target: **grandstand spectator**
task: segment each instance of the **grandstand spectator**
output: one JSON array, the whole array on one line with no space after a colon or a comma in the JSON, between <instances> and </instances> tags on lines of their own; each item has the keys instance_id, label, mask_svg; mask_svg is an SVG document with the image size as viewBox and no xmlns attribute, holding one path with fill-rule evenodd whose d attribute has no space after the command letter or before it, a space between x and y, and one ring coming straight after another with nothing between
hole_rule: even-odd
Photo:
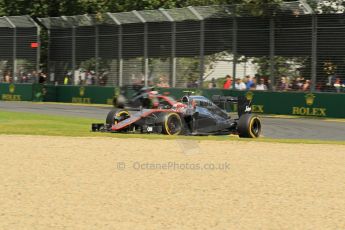
<instances>
[{"instance_id":1,"label":"grandstand spectator","mask_svg":"<svg viewBox=\"0 0 345 230\"><path fill-rule=\"evenodd\" d=\"M24 72L20 72L20 76L19 81L21 83L26 83L27 81L27 76Z\"/></svg>"},{"instance_id":2,"label":"grandstand spectator","mask_svg":"<svg viewBox=\"0 0 345 230\"><path fill-rule=\"evenodd\" d=\"M12 80L11 76L9 71L7 71L4 76L4 82L6 83L10 83Z\"/></svg>"},{"instance_id":3,"label":"grandstand spectator","mask_svg":"<svg viewBox=\"0 0 345 230\"><path fill-rule=\"evenodd\" d=\"M279 83L278 82L278 86L277 89L281 91L285 91L289 88L288 85L287 81L287 77L283 76L282 76Z\"/></svg>"},{"instance_id":4,"label":"grandstand spectator","mask_svg":"<svg viewBox=\"0 0 345 230\"><path fill-rule=\"evenodd\" d=\"M256 76L255 75L252 79L252 84L250 86L250 90L256 90L257 80Z\"/></svg>"},{"instance_id":5,"label":"grandstand spectator","mask_svg":"<svg viewBox=\"0 0 345 230\"><path fill-rule=\"evenodd\" d=\"M232 77L230 75L226 75L226 77L225 81L223 85L223 89L231 89L232 87Z\"/></svg>"},{"instance_id":6,"label":"grandstand spectator","mask_svg":"<svg viewBox=\"0 0 345 230\"><path fill-rule=\"evenodd\" d=\"M212 88L216 88L217 87L217 83L214 77L213 79L212 77L211 82ZM231 82L232 82L232 81L231 80ZM230 87L231 87L231 86L230 85Z\"/></svg>"},{"instance_id":7,"label":"grandstand spectator","mask_svg":"<svg viewBox=\"0 0 345 230\"><path fill-rule=\"evenodd\" d=\"M39 82L40 84L44 84L45 83L47 79L47 75L45 73L41 72L39 74Z\"/></svg>"},{"instance_id":8,"label":"grandstand spectator","mask_svg":"<svg viewBox=\"0 0 345 230\"><path fill-rule=\"evenodd\" d=\"M15 73L12 78L12 82L17 83L18 81L18 77L17 73Z\"/></svg>"},{"instance_id":9,"label":"grandstand spectator","mask_svg":"<svg viewBox=\"0 0 345 230\"><path fill-rule=\"evenodd\" d=\"M316 82L315 90L319 92L324 91L325 87L325 83L321 82Z\"/></svg>"},{"instance_id":10,"label":"grandstand spectator","mask_svg":"<svg viewBox=\"0 0 345 230\"><path fill-rule=\"evenodd\" d=\"M267 90L267 86L265 84L265 79L264 78L260 78L260 82L256 85L256 90Z\"/></svg>"},{"instance_id":11,"label":"grandstand spectator","mask_svg":"<svg viewBox=\"0 0 345 230\"><path fill-rule=\"evenodd\" d=\"M96 84L97 76L96 72L92 71L91 72L91 84L94 85Z\"/></svg>"},{"instance_id":12,"label":"grandstand spectator","mask_svg":"<svg viewBox=\"0 0 345 230\"><path fill-rule=\"evenodd\" d=\"M246 90L246 85L244 82L243 83L241 78L237 78L235 84L235 89L238 90Z\"/></svg>"},{"instance_id":13,"label":"grandstand spectator","mask_svg":"<svg viewBox=\"0 0 345 230\"><path fill-rule=\"evenodd\" d=\"M93 78L92 73L94 71L90 71L86 73L86 78L85 76L86 80L86 84L88 85L92 85L92 76Z\"/></svg>"},{"instance_id":14,"label":"grandstand spectator","mask_svg":"<svg viewBox=\"0 0 345 230\"><path fill-rule=\"evenodd\" d=\"M64 85L68 85L69 83L69 78L68 73L66 76L65 74L64 81Z\"/></svg>"},{"instance_id":15,"label":"grandstand spectator","mask_svg":"<svg viewBox=\"0 0 345 230\"><path fill-rule=\"evenodd\" d=\"M336 79L336 77L333 73L332 75L329 75L328 78L328 82L325 84L330 87L334 86L334 83Z\"/></svg>"},{"instance_id":16,"label":"grandstand spectator","mask_svg":"<svg viewBox=\"0 0 345 230\"><path fill-rule=\"evenodd\" d=\"M274 86L273 85L270 79L268 79L267 82L267 88L269 91L273 91Z\"/></svg>"},{"instance_id":17,"label":"grandstand spectator","mask_svg":"<svg viewBox=\"0 0 345 230\"><path fill-rule=\"evenodd\" d=\"M217 87L217 83L215 79L216 78L212 78L210 82L208 84L208 88L216 88Z\"/></svg>"},{"instance_id":18,"label":"grandstand spectator","mask_svg":"<svg viewBox=\"0 0 345 230\"><path fill-rule=\"evenodd\" d=\"M164 75L163 75L159 78L159 82L157 83L157 87L165 88L169 88L170 86L168 80L168 78Z\"/></svg>"},{"instance_id":19,"label":"grandstand spectator","mask_svg":"<svg viewBox=\"0 0 345 230\"><path fill-rule=\"evenodd\" d=\"M292 88L292 89L297 91L301 91L303 86L303 82L304 78L300 77L298 77L293 81Z\"/></svg>"},{"instance_id":20,"label":"grandstand spectator","mask_svg":"<svg viewBox=\"0 0 345 230\"><path fill-rule=\"evenodd\" d=\"M55 80L55 73L54 72L50 72L49 79L50 82L54 82Z\"/></svg>"},{"instance_id":21,"label":"grandstand spectator","mask_svg":"<svg viewBox=\"0 0 345 230\"><path fill-rule=\"evenodd\" d=\"M245 79L246 89L248 90L253 88L254 87L255 87L254 79L248 75L247 75Z\"/></svg>"},{"instance_id":22,"label":"grandstand spectator","mask_svg":"<svg viewBox=\"0 0 345 230\"><path fill-rule=\"evenodd\" d=\"M27 80L26 78L26 82L30 83L34 83L34 82L33 78L32 73L28 73L26 76Z\"/></svg>"},{"instance_id":23,"label":"grandstand spectator","mask_svg":"<svg viewBox=\"0 0 345 230\"><path fill-rule=\"evenodd\" d=\"M302 77L300 78L298 78L297 85L298 89L301 90L303 86L303 84L304 78Z\"/></svg>"},{"instance_id":24,"label":"grandstand spectator","mask_svg":"<svg viewBox=\"0 0 345 230\"><path fill-rule=\"evenodd\" d=\"M291 90L295 91L299 91L301 89L300 82L300 78L298 77L296 78L294 78L291 83L290 86Z\"/></svg>"},{"instance_id":25,"label":"grandstand spectator","mask_svg":"<svg viewBox=\"0 0 345 230\"><path fill-rule=\"evenodd\" d=\"M86 82L86 71L82 69L80 69L79 79L79 83L80 85L84 85Z\"/></svg>"},{"instance_id":26,"label":"grandstand spectator","mask_svg":"<svg viewBox=\"0 0 345 230\"><path fill-rule=\"evenodd\" d=\"M305 82L302 87L302 91L309 91L310 90L310 86L311 84L310 80L305 80Z\"/></svg>"},{"instance_id":27,"label":"grandstand spectator","mask_svg":"<svg viewBox=\"0 0 345 230\"><path fill-rule=\"evenodd\" d=\"M106 71L104 71L99 77L99 85L104 86L107 84L108 76L109 73Z\"/></svg>"},{"instance_id":28,"label":"grandstand spectator","mask_svg":"<svg viewBox=\"0 0 345 230\"><path fill-rule=\"evenodd\" d=\"M339 77L338 76L335 80L334 84L333 85L337 93L341 92L341 90L342 86L341 81Z\"/></svg>"},{"instance_id":29,"label":"grandstand spectator","mask_svg":"<svg viewBox=\"0 0 345 230\"><path fill-rule=\"evenodd\" d=\"M31 82L34 83L38 83L39 81L39 73L38 75L37 71L33 70L35 71L32 71L31 76Z\"/></svg>"},{"instance_id":30,"label":"grandstand spectator","mask_svg":"<svg viewBox=\"0 0 345 230\"><path fill-rule=\"evenodd\" d=\"M298 78L296 78L292 79L292 82L290 84L290 86L291 90L296 91L298 91L298 83L297 85L298 81Z\"/></svg>"}]
</instances>

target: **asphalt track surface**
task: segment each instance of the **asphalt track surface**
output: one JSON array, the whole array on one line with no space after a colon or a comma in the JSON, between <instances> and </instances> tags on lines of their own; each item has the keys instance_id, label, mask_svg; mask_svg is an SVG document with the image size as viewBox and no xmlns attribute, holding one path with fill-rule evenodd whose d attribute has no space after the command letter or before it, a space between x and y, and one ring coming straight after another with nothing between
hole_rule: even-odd
<instances>
[{"instance_id":1,"label":"asphalt track surface","mask_svg":"<svg viewBox=\"0 0 345 230\"><path fill-rule=\"evenodd\" d=\"M301 139L324 140L330 140L345 141L345 124L344 120L335 121L331 120L300 118L279 118L263 116L262 118L263 128L263 136L268 138L289 139ZM21 102L10 102L0 101L0 111L6 111L27 112L41 114L48 114L89 118L93 118L96 120L104 120L111 107L103 106L93 106L75 105L65 104L43 103Z\"/></svg>"}]
</instances>

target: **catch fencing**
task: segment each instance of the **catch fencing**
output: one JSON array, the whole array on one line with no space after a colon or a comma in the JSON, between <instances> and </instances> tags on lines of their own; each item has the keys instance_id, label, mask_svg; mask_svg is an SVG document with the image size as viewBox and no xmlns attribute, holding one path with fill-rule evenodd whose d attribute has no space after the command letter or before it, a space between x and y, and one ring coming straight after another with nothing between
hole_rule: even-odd
<instances>
[{"instance_id":1,"label":"catch fencing","mask_svg":"<svg viewBox=\"0 0 345 230\"><path fill-rule=\"evenodd\" d=\"M237 89L242 82L247 84L247 89L258 89L277 91L312 91L345 92L345 14L318 14L303 0L275 5L267 5L264 12L254 11L247 7L235 5L227 6L202 6L173 9L148 10L117 13L101 13L94 15L67 16L51 18L39 18L40 23L49 31L48 65L49 81L57 84L119 86L136 84L153 85L160 87L195 88L223 88L226 75L230 75L233 89Z\"/></svg>"},{"instance_id":2,"label":"catch fencing","mask_svg":"<svg viewBox=\"0 0 345 230\"><path fill-rule=\"evenodd\" d=\"M34 83L38 81L38 74L40 59L40 40L39 36L40 32L40 27L30 16L12 16L6 17L0 17L0 83L3 82L7 83L11 82L30 83Z\"/></svg>"}]
</instances>

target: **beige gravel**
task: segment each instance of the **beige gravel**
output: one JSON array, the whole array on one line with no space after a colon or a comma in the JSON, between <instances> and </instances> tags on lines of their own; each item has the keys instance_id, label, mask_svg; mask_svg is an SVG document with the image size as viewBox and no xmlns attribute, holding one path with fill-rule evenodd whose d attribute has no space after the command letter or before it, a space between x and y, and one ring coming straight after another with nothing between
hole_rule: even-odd
<instances>
[{"instance_id":1,"label":"beige gravel","mask_svg":"<svg viewBox=\"0 0 345 230\"><path fill-rule=\"evenodd\" d=\"M336 145L288 144L227 141L201 141L98 138L83 138L32 136L0 136L0 229L131 229L290 229L345 229L345 155L344 146ZM175 168L164 168L175 164ZM221 169L208 169L213 166ZM140 163L142 168L138 169Z\"/></svg>"}]
</instances>

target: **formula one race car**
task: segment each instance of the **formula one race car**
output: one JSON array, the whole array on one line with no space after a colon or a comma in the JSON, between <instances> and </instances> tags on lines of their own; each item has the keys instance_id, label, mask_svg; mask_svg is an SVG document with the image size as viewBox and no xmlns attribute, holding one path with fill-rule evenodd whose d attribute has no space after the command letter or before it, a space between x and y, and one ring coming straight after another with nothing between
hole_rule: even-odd
<instances>
[{"instance_id":1,"label":"formula one race car","mask_svg":"<svg viewBox=\"0 0 345 230\"><path fill-rule=\"evenodd\" d=\"M166 95L159 94L153 87L146 87L138 85L130 86L132 85L126 85L128 86L121 87L121 91L119 95L113 99L113 103L114 107L119 108L127 108L132 110L144 108L148 109L151 108L159 108L157 107L168 109L172 107L176 102L174 99ZM125 96L131 94L133 92L131 96Z\"/></svg>"},{"instance_id":2,"label":"formula one race car","mask_svg":"<svg viewBox=\"0 0 345 230\"><path fill-rule=\"evenodd\" d=\"M114 109L109 112L106 120L106 124L92 124L92 131L132 133L161 133L169 135L222 135L235 134L241 137L252 138L259 137L261 132L261 123L258 116L251 114L250 102L244 97L226 97L220 96L216 99L220 103L238 103L238 118L232 119L225 111L221 109L213 102L202 96L195 96L187 95L181 98L181 102L177 102L169 109L160 108L154 109L142 109L141 111L131 114L127 110L121 109Z\"/></svg>"}]
</instances>

